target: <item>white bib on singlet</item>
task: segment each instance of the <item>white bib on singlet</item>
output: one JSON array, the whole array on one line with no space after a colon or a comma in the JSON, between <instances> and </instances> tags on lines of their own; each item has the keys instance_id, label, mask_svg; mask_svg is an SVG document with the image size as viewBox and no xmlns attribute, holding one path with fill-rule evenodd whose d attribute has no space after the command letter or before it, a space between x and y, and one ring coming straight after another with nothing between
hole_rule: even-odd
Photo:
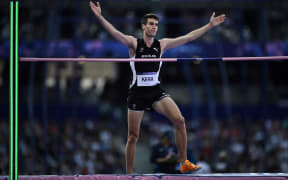
<instances>
[{"instance_id":1,"label":"white bib on singlet","mask_svg":"<svg viewBox=\"0 0 288 180\"><path fill-rule=\"evenodd\" d=\"M156 72L145 72L147 73L137 74L137 85L138 87L145 86L153 86L159 83L158 78L158 73Z\"/></svg>"}]
</instances>

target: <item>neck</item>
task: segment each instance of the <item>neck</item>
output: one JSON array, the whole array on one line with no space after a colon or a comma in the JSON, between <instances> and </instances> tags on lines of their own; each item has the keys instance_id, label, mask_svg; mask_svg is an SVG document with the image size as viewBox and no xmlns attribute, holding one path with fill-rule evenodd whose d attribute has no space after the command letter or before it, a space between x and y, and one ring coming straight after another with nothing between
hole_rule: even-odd
<instances>
[{"instance_id":1,"label":"neck","mask_svg":"<svg viewBox=\"0 0 288 180\"><path fill-rule=\"evenodd\" d=\"M148 36L144 34L143 37L144 41L148 47L151 46L154 40L154 37L148 37Z\"/></svg>"}]
</instances>

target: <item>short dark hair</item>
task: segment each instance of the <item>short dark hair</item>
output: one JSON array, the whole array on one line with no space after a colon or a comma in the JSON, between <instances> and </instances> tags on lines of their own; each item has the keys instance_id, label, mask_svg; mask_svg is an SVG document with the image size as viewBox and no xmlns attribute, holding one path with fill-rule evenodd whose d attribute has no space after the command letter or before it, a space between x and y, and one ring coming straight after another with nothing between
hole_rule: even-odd
<instances>
[{"instance_id":1,"label":"short dark hair","mask_svg":"<svg viewBox=\"0 0 288 180\"><path fill-rule=\"evenodd\" d=\"M155 14L151 13L144 15L141 20L141 24L147 24L147 22L148 18L157 19L155 20L159 21L159 17Z\"/></svg>"},{"instance_id":2,"label":"short dark hair","mask_svg":"<svg viewBox=\"0 0 288 180\"><path fill-rule=\"evenodd\" d=\"M173 137L173 132L168 130L169 131L165 131L163 134L162 132L161 139L165 138L171 141L172 141Z\"/></svg>"}]
</instances>

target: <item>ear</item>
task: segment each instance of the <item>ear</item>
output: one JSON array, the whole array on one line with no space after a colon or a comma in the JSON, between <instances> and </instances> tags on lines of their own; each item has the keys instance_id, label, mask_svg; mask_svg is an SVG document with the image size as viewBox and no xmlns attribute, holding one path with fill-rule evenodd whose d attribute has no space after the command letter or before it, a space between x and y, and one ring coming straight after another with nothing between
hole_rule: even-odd
<instances>
[{"instance_id":1,"label":"ear","mask_svg":"<svg viewBox=\"0 0 288 180\"><path fill-rule=\"evenodd\" d=\"M142 30L144 30L145 26L146 25L142 24L141 25Z\"/></svg>"}]
</instances>

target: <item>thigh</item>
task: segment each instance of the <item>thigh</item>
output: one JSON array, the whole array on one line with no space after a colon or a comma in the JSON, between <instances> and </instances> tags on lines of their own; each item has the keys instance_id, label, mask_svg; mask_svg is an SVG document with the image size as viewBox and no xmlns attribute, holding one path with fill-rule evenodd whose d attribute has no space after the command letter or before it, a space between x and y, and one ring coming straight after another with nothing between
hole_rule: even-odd
<instances>
[{"instance_id":1,"label":"thigh","mask_svg":"<svg viewBox=\"0 0 288 180\"><path fill-rule=\"evenodd\" d=\"M128 108L128 134L134 134L138 135L139 133L140 126L144 113L144 111L138 111L132 110Z\"/></svg>"},{"instance_id":2,"label":"thigh","mask_svg":"<svg viewBox=\"0 0 288 180\"><path fill-rule=\"evenodd\" d=\"M174 120L179 118L183 116L182 115L177 105L173 100L171 97L166 97L162 99L158 101L157 101L152 105L154 110L158 112L168 118L169 120L174 121Z\"/></svg>"}]
</instances>

